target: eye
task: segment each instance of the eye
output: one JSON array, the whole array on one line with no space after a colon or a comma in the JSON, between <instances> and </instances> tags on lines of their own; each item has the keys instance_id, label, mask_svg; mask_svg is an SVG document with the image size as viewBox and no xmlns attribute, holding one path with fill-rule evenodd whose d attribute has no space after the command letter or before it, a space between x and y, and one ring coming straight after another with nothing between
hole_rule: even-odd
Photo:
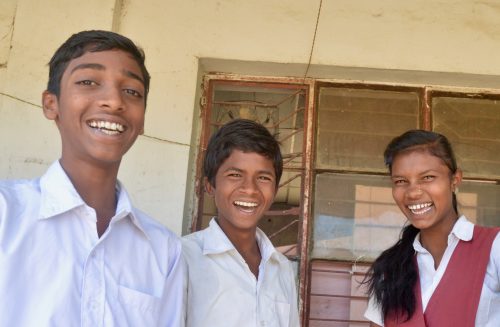
<instances>
[{"instance_id":1,"label":"eye","mask_svg":"<svg viewBox=\"0 0 500 327\"><path fill-rule=\"evenodd\" d=\"M231 172L233 173L228 173L227 176L233 178L238 178L242 176L241 174L236 172Z\"/></svg>"},{"instance_id":2,"label":"eye","mask_svg":"<svg viewBox=\"0 0 500 327\"><path fill-rule=\"evenodd\" d=\"M139 92L139 91L132 89L124 89L124 92L128 94L138 98L142 98L143 97L142 93Z\"/></svg>"},{"instance_id":3,"label":"eye","mask_svg":"<svg viewBox=\"0 0 500 327\"><path fill-rule=\"evenodd\" d=\"M427 175L423 177L423 180L426 181L431 181L435 179L435 176L431 175Z\"/></svg>"},{"instance_id":4,"label":"eye","mask_svg":"<svg viewBox=\"0 0 500 327\"><path fill-rule=\"evenodd\" d=\"M258 179L265 182L272 182L273 180L270 176L264 175L260 176L259 175Z\"/></svg>"},{"instance_id":5,"label":"eye","mask_svg":"<svg viewBox=\"0 0 500 327\"><path fill-rule=\"evenodd\" d=\"M77 82L76 83L76 84L81 85L90 86L94 85L98 85L95 81L89 80L82 80Z\"/></svg>"},{"instance_id":6,"label":"eye","mask_svg":"<svg viewBox=\"0 0 500 327\"><path fill-rule=\"evenodd\" d=\"M394 179L393 182L394 185L397 186L402 186L406 184L408 182L404 179Z\"/></svg>"}]
</instances>

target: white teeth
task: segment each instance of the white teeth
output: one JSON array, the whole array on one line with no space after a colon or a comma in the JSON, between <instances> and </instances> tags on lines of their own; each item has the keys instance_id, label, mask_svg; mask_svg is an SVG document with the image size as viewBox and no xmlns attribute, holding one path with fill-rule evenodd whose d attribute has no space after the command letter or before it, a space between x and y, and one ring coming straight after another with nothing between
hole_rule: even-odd
<instances>
[{"instance_id":1,"label":"white teeth","mask_svg":"<svg viewBox=\"0 0 500 327\"><path fill-rule=\"evenodd\" d=\"M250 207L255 207L259 204L252 202L236 201L234 201L234 205L235 204L239 206Z\"/></svg>"},{"instance_id":2,"label":"white teeth","mask_svg":"<svg viewBox=\"0 0 500 327\"><path fill-rule=\"evenodd\" d=\"M90 127L99 129L103 132L108 135L114 135L122 132L125 130L124 126L120 124L115 122L103 121L95 121L93 120L88 123Z\"/></svg>"},{"instance_id":3,"label":"white teeth","mask_svg":"<svg viewBox=\"0 0 500 327\"><path fill-rule=\"evenodd\" d=\"M420 215L425 213L431 210L432 202L428 202L428 203L415 204L406 206L412 211L412 213Z\"/></svg>"},{"instance_id":4,"label":"white teeth","mask_svg":"<svg viewBox=\"0 0 500 327\"><path fill-rule=\"evenodd\" d=\"M115 135L120 133L121 132L104 129L101 129L102 132L108 135Z\"/></svg>"},{"instance_id":5,"label":"white teeth","mask_svg":"<svg viewBox=\"0 0 500 327\"><path fill-rule=\"evenodd\" d=\"M424 208L430 207L433 204L430 202L428 203L416 204L412 205L408 205L408 208L411 210L418 210Z\"/></svg>"}]
</instances>

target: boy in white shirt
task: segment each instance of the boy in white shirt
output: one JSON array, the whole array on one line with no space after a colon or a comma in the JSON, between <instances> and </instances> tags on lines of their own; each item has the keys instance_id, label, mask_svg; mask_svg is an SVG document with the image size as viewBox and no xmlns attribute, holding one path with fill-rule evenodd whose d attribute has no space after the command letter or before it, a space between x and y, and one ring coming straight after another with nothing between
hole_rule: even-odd
<instances>
[{"instance_id":1,"label":"boy in white shirt","mask_svg":"<svg viewBox=\"0 0 500 327\"><path fill-rule=\"evenodd\" d=\"M180 254L181 246L179 238L166 228L132 206L131 202L123 186L117 179L118 170L123 156L143 131L145 109L150 77L144 64L144 53L128 38L109 31L85 31L73 35L58 49L50 61L48 89L42 95L44 116L57 124L62 140L62 155L41 178L29 180L0 181L0 326L166 326L177 327L183 325L183 284L184 268Z\"/></svg>"},{"instance_id":2,"label":"boy in white shirt","mask_svg":"<svg viewBox=\"0 0 500 327\"><path fill-rule=\"evenodd\" d=\"M204 163L205 186L208 193L215 198L218 215L214 217L207 228L187 236L183 240L183 254L188 265L186 320L186 327L216 327L227 326L248 327L252 326L295 327L299 325L295 279L291 265L287 258L275 249L268 238L256 225L270 207L276 194L283 167L279 144L264 126L250 120L236 119L223 126L211 137L206 151Z\"/></svg>"}]
</instances>

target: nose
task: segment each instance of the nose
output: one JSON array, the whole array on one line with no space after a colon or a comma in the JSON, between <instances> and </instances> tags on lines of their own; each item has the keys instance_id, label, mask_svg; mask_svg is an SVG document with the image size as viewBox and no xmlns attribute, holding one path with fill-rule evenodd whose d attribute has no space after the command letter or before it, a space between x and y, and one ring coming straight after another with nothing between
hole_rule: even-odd
<instances>
[{"instance_id":1,"label":"nose","mask_svg":"<svg viewBox=\"0 0 500 327\"><path fill-rule=\"evenodd\" d=\"M105 108L109 110L123 110L124 108L123 94L122 90L118 87L113 85L110 85L102 89L100 101L100 105Z\"/></svg>"},{"instance_id":2,"label":"nose","mask_svg":"<svg viewBox=\"0 0 500 327\"><path fill-rule=\"evenodd\" d=\"M242 184L241 185L240 190L245 193L250 194L257 192L257 188L258 189L256 181L255 182L254 178L247 176L242 180Z\"/></svg>"},{"instance_id":3,"label":"nose","mask_svg":"<svg viewBox=\"0 0 500 327\"><path fill-rule=\"evenodd\" d=\"M411 184L408 188L406 193L408 198L412 199L419 198L421 195L422 197L423 192L420 185L417 183L413 184Z\"/></svg>"}]
</instances>

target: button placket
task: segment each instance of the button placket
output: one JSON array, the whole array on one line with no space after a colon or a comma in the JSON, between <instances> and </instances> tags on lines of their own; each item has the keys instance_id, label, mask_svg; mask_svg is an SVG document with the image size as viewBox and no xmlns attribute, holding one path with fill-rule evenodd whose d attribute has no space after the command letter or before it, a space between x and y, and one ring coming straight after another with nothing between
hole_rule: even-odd
<instances>
[{"instance_id":1,"label":"button placket","mask_svg":"<svg viewBox=\"0 0 500 327\"><path fill-rule=\"evenodd\" d=\"M82 296L82 326L101 326L103 321L104 301L104 296L103 261L103 250L98 246L92 250L87 259L84 270Z\"/></svg>"}]
</instances>

